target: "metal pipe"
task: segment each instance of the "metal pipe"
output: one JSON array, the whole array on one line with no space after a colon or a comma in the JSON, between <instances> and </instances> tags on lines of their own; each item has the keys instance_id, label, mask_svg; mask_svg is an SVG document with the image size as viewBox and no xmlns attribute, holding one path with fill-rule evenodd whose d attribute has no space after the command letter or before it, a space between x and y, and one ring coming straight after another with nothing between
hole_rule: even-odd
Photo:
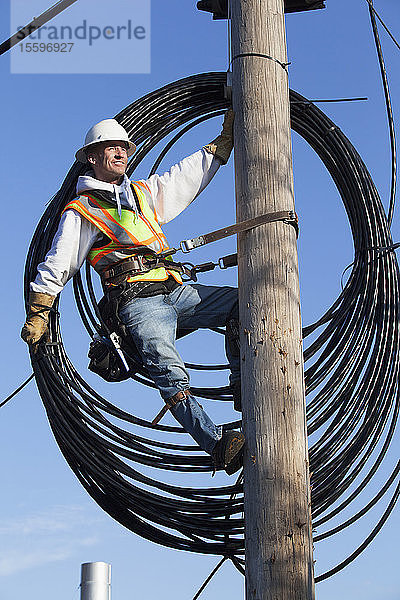
<instances>
[{"instance_id":1,"label":"metal pipe","mask_svg":"<svg viewBox=\"0 0 400 600\"><path fill-rule=\"evenodd\" d=\"M81 566L81 582L80 584L81 590L80 600L110 600L111 596L111 565L104 562L92 562L90 563L83 563Z\"/></svg>"}]
</instances>

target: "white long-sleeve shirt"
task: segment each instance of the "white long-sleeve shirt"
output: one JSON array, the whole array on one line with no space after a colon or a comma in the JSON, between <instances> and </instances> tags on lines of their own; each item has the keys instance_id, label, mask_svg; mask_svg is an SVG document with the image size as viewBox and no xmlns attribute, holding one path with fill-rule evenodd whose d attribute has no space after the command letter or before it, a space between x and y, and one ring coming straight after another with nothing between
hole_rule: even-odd
<instances>
[{"instance_id":1,"label":"white long-sleeve shirt","mask_svg":"<svg viewBox=\"0 0 400 600\"><path fill-rule=\"evenodd\" d=\"M94 243L101 239L102 234L98 228L92 224L73 209L68 209L61 217L58 229L53 239L52 245L43 262L39 264L36 278L30 285L31 290L56 296L81 267ZM183 211L209 183L219 168L220 162L212 154L202 149L181 161L161 176L155 174L145 181L151 192L151 198L150 207L155 211L159 223L164 224L169 222ZM120 196L121 206L132 207L132 199L130 191L125 179L121 186L115 186L97 180L92 177L83 176L79 178L77 186L77 194L93 189L108 189Z\"/></svg>"}]
</instances>

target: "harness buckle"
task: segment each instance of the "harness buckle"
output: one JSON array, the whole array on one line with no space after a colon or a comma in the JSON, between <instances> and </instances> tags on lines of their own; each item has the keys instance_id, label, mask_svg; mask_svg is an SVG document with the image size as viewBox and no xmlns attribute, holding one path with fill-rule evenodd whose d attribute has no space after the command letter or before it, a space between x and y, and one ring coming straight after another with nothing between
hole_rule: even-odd
<instances>
[{"instance_id":1,"label":"harness buckle","mask_svg":"<svg viewBox=\"0 0 400 600\"><path fill-rule=\"evenodd\" d=\"M180 242L180 248L182 252L187 253L191 251L194 247L194 246L191 242L193 241L191 240L184 240Z\"/></svg>"},{"instance_id":2,"label":"harness buckle","mask_svg":"<svg viewBox=\"0 0 400 600\"><path fill-rule=\"evenodd\" d=\"M206 243L203 236L198 236L200 237L185 240L181 241L180 246L180 250L181 248L182 252L187 253L196 248L205 244Z\"/></svg>"},{"instance_id":3,"label":"harness buckle","mask_svg":"<svg viewBox=\"0 0 400 600\"><path fill-rule=\"evenodd\" d=\"M149 262L144 255L136 255L134 258L134 262L138 263L136 268L136 264L133 270L138 271L141 273L149 270Z\"/></svg>"},{"instance_id":4,"label":"harness buckle","mask_svg":"<svg viewBox=\"0 0 400 600\"><path fill-rule=\"evenodd\" d=\"M289 216L287 219L283 219L283 223L289 224L293 226L296 232L296 237L298 237L299 233L299 222L297 213L295 211L291 210L290 212L289 210Z\"/></svg>"}]
</instances>

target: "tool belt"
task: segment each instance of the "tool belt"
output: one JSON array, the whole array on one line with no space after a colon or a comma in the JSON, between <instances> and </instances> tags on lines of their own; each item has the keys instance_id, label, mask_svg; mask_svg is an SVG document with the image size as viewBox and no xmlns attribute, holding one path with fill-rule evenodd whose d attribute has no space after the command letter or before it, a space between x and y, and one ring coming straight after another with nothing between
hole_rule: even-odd
<instances>
[{"instance_id":1,"label":"tool belt","mask_svg":"<svg viewBox=\"0 0 400 600\"><path fill-rule=\"evenodd\" d=\"M113 298L110 298L110 294L106 293L98 304L98 308L102 323L97 336L91 341L88 354L89 362L88 368L104 379L109 382L116 382L123 381L131 377L137 372L144 368L134 348L125 327L119 318L118 311L120 301L118 297L122 290L121 287L112 288ZM128 366L124 365L112 339L117 339L120 350L124 353L125 360Z\"/></svg>"},{"instance_id":2,"label":"tool belt","mask_svg":"<svg viewBox=\"0 0 400 600\"><path fill-rule=\"evenodd\" d=\"M157 254L150 254L147 249L145 254L136 254L117 263L115 263L104 269L101 276L102 283L106 288L111 285L118 285L123 282L129 277L139 275L160 267L176 271L185 276L191 279L191 273L189 268L182 263L175 262Z\"/></svg>"},{"instance_id":3,"label":"tool belt","mask_svg":"<svg viewBox=\"0 0 400 600\"><path fill-rule=\"evenodd\" d=\"M102 330L97 338L91 342L88 356L90 360L88 368L109 382L116 382L125 380L137 372L146 375L146 370L123 323L118 316L120 308L136 297L146 297L170 293L180 285L171 275L166 281L154 282L126 282L127 276L125 272L117 274L117 278L123 277L119 285L105 286L105 294L98 304L98 308L102 323ZM117 336L118 342L127 362L129 370L121 364L121 359L110 339L112 335ZM123 267L123 263L118 263L117 268Z\"/></svg>"},{"instance_id":4,"label":"tool belt","mask_svg":"<svg viewBox=\"0 0 400 600\"><path fill-rule=\"evenodd\" d=\"M88 369L95 373L108 382L121 382L133 376L138 370L138 366L135 362L130 360L126 353L129 366L129 371L124 367L111 342L106 336L97 336L90 343L88 354L90 361L88 365Z\"/></svg>"}]
</instances>

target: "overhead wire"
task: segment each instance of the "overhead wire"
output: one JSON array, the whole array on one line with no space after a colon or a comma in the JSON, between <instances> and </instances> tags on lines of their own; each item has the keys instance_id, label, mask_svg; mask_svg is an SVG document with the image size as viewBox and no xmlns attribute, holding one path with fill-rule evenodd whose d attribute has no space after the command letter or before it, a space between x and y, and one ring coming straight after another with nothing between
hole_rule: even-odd
<instances>
[{"instance_id":1,"label":"overhead wire","mask_svg":"<svg viewBox=\"0 0 400 600\"><path fill-rule=\"evenodd\" d=\"M396 137L393 114L391 98L385 63L377 25L375 16L376 12L374 9L372 0L367 0L368 3L370 19L377 53L384 93L389 130L391 157L391 182L389 202L388 213L388 222L390 227L393 220L396 196L397 170L397 156Z\"/></svg>"},{"instance_id":2,"label":"overhead wire","mask_svg":"<svg viewBox=\"0 0 400 600\"><path fill-rule=\"evenodd\" d=\"M294 103L304 103L308 104L309 103L313 104L320 103L331 103L348 102L363 101L367 101L369 97L354 97L352 98L342 98L320 99L311 99L304 101L294 101Z\"/></svg>"},{"instance_id":3,"label":"overhead wire","mask_svg":"<svg viewBox=\"0 0 400 600\"><path fill-rule=\"evenodd\" d=\"M59 14L78 1L79 0L60 0L55 4L53 5L37 17L34 17L32 21L18 30L18 32L14 34L9 38L0 44L0 55L5 53L32 33L46 23L53 19Z\"/></svg>"},{"instance_id":4,"label":"overhead wire","mask_svg":"<svg viewBox=\"0 0 400 600\"><path fill-rule=\"evenodd\" d=\"M34 372L19 386L8 396L2 401L0 403L0 408L4 406L6 404L14 397L33 379L35 375Z\"/></svg>"},{"instance_id":5,"label":"overhead wire","mask_svg":"<svg viewBox=\"0 0 400 600\"><path fill-rule=\"evenodd\" d=\"M392 40L399 50L400 50L400 44L394 36L389 28L383 20L382 18L374 6L372 0L366 0L370 7Z\"/></svg>"},{"instance_id":6,"label":"overhead wire","mask_svg":"<svg viewBox=\"0 0 400 600\"><path fill-rule=\"evenodd\" d=\"M196 593L193 598L193 600L197 600L205 588L223 564L223 563L229 558L224 556L218 563L211 572L205 580L199 589Z\"/></svg>"}]
</instances>

